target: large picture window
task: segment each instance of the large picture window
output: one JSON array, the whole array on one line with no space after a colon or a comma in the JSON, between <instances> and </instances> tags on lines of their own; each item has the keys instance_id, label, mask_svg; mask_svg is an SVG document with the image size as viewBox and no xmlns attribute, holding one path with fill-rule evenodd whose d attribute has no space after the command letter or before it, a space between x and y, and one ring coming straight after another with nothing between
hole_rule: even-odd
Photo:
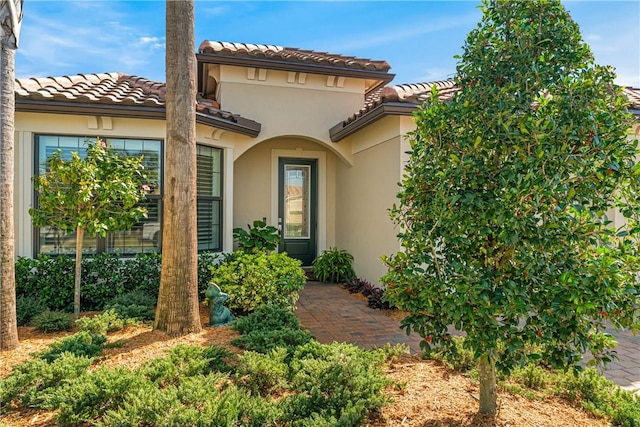
<instances>
[{"instance_id":1,"label":"large picture window","mask_svg":"<svg viewBox=\"0 0 640 427\"><path fill-rule=\"evenodd\" d=\"M163 171L162 156L162 142L158 140L151 140L116 138L104 138L107 143L124 156L145 156L143 161L151 189L144 204L148 212L146 218L128 230L109 234L106 238L84 236L83 251L87 254L95 254L101 252L107 252L126 256L141 253L159 252L161 248L162 182ZM198 250L220 251L222 247L221 234L222 220L222 150L213 147L197 146L197 174ZM64 159L71 159L71 152L78 152L81 157L86 155L86 137L39 135L35 139L37 156L36 160L38 175L46 172L48 158L60 148ZM66 233L52 227L43 227L35 231L35 253L75 255L75 233Z\"/></svg>"}]
</instances>

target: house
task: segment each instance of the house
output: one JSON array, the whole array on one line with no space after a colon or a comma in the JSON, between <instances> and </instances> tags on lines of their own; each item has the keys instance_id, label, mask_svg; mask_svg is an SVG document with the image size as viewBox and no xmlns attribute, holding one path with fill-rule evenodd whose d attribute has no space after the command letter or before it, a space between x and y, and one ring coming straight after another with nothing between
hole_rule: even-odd
<instances>
[{"instance_id":1,"label":"house","mask_svg":"<svg viewBox=\"0 0 640 427\"><path fill-rule=\"evenodd\" d=\"M397 231L386 213L395 201L409 146L403 135L414 128L412 113L436 84L444 100L456 91L452 81L391 85L390 65L383 61L278 46L204 41L197 51L198 100L196 118L197 134L198 250L229 251L233 249L232 230L260 218L284 231L282 248L308 266L322 250L338 246L354 254L357 275L374 283L386 272L380 256L398 251ZM153 190L146 201L150 216L131 230L97 239L86 238L85 252L114 252L128 254L161 250L160 228L162 211L165 122L165 84L121 73L109 73L16 80L16 253L21 256L33 256L39 253L67 253L74 250L74 236L32 226L28 210L37 202L31 178L43 170L45 158L60 147L65 153L82 149L85 138L103 137L119 150L134 155L144 154ZM640 89L625 88L635 114L640 116ZM633 129L637 137L640 126Z\"/></svg>"}]
</instances>

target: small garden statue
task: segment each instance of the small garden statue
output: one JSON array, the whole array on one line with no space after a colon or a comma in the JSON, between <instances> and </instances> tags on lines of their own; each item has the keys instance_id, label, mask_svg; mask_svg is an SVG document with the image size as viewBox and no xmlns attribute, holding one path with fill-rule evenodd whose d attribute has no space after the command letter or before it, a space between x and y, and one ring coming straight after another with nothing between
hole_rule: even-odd
<instances>
[{"instance_id":1,"label":"small garden statue","mask_svg":"<svg viewBox=\"0 0 640 427\"><path fill-rule=\"evenodd\" d=\"M210 308L210 314L209 325L210 327L223 326L233 322L234 318L229 309L223 305L230 297L229 295L221 291L219 287L215 283L211 283L205 292Z\"/></svg>"}]
</instances>

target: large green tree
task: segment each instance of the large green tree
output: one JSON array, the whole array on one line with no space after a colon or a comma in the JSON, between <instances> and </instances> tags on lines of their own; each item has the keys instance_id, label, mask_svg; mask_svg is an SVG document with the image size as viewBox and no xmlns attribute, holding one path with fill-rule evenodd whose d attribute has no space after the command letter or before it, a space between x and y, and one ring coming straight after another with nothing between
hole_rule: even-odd
<instances>
[{"instance_id":1,"label":"large green tree","mask_svg":"<svg viewBox=\"0 0 640 427\"><path fill-rule=\"evenodd\" d=\"M542 358L553 366L576 366L586 349L605 362L608 356L601 333L609 321L616 327L637 325L638 281L638 183L640 168L635 162L637 142L628 139L631 122L626 110L626 100L614 83L613 69L596 65L588 46L582 41L578 27L558 0L485 1L482 22L469 34L457 67L456 84L460 90L451 101L439 102L436 91L416 115L417 129L410 134L411 154L391 218L401 227L402 251L385 259L390 269L385 277L388 296L398 307L410 313L402 325L422 335L425 350L435 346L454 353L449 327L466 333L465 345L475 353L480 375L480 413L496 413L495 369L507 370L519 363ZM616 230L606 215L616 208L626 217L626 226Z\"/></svg>"},{"instance_id":2,"label":"large green tree","mask_svg":"<svg viewBox=\"0 0 640 427\"><path fill-rule=\"evenodd\" d=\"M74 314L77 319L80 309L81 264L83 247L83 239L85 232L91 236L99 235L103 237L108 233L128 229L142 218L146 213L146 209L139 204L145 197L149 190L141 157L128 157L121 154L101 140L94 143L88 143L86 155L83 159L78 152L71 152L71 159L66 159L60 149L47 160L47 171L43 174L34 177L34 185L38 195L38 207L29 211L36 227L53 226L67 232L76 232L76 250L74 308Z\"/></svg>"}]
</instances>

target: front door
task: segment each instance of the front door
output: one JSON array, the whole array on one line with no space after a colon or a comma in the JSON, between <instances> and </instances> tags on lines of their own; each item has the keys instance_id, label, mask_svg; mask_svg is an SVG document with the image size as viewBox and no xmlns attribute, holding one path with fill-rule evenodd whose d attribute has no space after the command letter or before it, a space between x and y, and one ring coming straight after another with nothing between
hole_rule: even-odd
<instances>
[{"instance_id":1,"label":"front door","mask_svg":"<svg viewBox=\"0 0 640 427\"><path fill-rule=\"evenodd\" d=\"M289 256L301 260L303 266L310 266L316 255L317 209L317 161L313 159L303 159L279 158L279 198L278 225L281 231L282 241L279 251L286 251Z\"/></svg>"}]
</instances>

